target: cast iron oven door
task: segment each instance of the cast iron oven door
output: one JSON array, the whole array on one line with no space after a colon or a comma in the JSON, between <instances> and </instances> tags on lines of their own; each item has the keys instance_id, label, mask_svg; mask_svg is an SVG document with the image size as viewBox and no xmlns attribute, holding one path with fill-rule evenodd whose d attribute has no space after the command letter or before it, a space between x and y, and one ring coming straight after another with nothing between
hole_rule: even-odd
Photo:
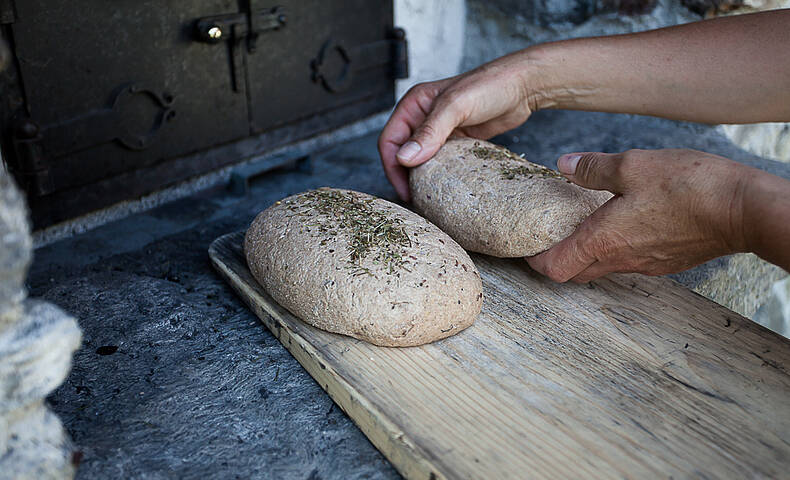
<instances>
[{"instance_id":1,"label":"cast iron oven door","mask_svg":"<svg viewBox=\"0 0 790 480\"><path fill-rule=\"evenodd\" d=\"M36 228L43 227L103 206L139 196L203 172L256 155L271 148L328 130L389 108L394 103L394 79L406 77L406 42L402 31L392 27L392 2L362 0L266 1L192 0L73 0L0 0L0 21L13 46L16 62L3 85L16 101L7 100L3 106L4 150L8 164L28 193Z\"/></svg>"}]
</instances>

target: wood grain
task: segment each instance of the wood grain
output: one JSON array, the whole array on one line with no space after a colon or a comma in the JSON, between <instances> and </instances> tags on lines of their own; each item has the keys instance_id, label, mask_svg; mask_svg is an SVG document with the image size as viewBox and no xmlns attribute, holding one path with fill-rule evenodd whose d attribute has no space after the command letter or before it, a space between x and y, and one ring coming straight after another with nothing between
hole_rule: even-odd
<instances>
[{"instance_id":1,"label":"wood grain","mask_svg":"<svg viewBox=\"0 0 790 480\"><path fill-rule=\"evenodd\" d=\"M250 275L240 249L242 232L217 238L208 251L214 265L264 323L407 479L525 478L789 478L790 469L790 341L665 278L617 274L587 285L555 284L533 273L523 261L473 255L484 282L484 307L476 324L454 337L416 348L383 348L307 326L271 300Z\"/></svg>"}]
</instances>

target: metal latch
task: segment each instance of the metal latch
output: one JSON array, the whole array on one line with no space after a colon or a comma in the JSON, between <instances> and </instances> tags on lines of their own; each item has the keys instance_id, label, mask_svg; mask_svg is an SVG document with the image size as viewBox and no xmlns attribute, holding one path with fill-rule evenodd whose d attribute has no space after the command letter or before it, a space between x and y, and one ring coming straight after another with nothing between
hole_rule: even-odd
<instances>
[{"instance_id":1,"label":"metal latch","mask_svg":"<svg viewBox=\"0 0 790 480\"><path fill-rule=\"evenodd\" d=\"M286 25L287 17L285 8L280 6L242 13L227 14L200 18L194 23L198 40L207 43L214 44L227 41L229 46L232 65L232 74L233 90L237 92L242 91L244 72L243 52L240 48L242 40L247 39L247 48L250 53L255 52L257 39L262 32L278 29Z\"/></svg>"},{"instance_id":2,"label":"metal latch","mask_svg":"<svg viewBox=\"0 0 790 480\"><path fill-rule=\"evenodd\" d=\"M270 30L276 30L286 25L287 19L284 7L277 6L250 13L235 13L201 18L196 21L196 27L199 39L207 43L216 43L236 37L247 37L255 40L260 33ZM255 50L254 41L250 46L251 51Z\"/></svg>"}]
</instances>

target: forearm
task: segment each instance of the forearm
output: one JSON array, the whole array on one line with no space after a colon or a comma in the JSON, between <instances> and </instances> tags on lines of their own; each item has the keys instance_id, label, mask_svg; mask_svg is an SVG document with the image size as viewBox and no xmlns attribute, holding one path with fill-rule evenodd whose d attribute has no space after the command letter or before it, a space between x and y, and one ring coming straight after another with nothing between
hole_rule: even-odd
<instances>
[{"instance_id":1,"label":"forearm","mask_svg":"<svg viewBox=\"0 0 790 480\"><path fill-rule=\"evenodd\" d=\"M790 181L761 171L754 171L744 182L742 203L743 221L743 234L746 241L747 249L755 253L764 259L781 267L790 272Z\"/></svg>"},{"instance_id":2,"label":"forearm","mask_svg":"<svg viewBox=\"0 0 790 480\"><path fill-rule=\"evenodd\" d=\"M524 79L532 109L555 108L641 114L708 123L744 123L774 121L790 121L790 9L771 12L723 18L634 34L571 40L536 46L513 55L523 62Z\"/></svg>"}]
</instances>

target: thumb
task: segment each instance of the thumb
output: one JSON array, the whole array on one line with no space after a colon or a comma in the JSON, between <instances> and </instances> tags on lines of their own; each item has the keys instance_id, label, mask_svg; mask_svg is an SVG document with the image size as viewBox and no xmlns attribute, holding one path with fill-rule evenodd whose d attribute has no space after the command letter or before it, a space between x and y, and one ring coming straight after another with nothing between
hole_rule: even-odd
<instances>
[{"instance_id":1,"label":"thumb","mask_svg":"<svg viewBox=\"0 0 790 480\"><path fill-rule=\"evenodd\" d=\"M623 187L620 169L622 158L621 154L613 154L593 152L567 154L562 156L557 161L559 171L576 184L586 188L598 190L608 190L614 193L623 193Z\"/></svg>"},{"instance_id":2,"label":"thumb","mask_svg":"<svg viewBox=\"0 0 790 480\"><path fill-rule=\"evenodd\" d=\"M422 164L434 156L457 126L461 123L458 115L452 105L444 106L438 104L421 125L417 127L409 140L401 146L396 155L397 160L404 166L412 167Z\"/></svg>"}]
</instances>

